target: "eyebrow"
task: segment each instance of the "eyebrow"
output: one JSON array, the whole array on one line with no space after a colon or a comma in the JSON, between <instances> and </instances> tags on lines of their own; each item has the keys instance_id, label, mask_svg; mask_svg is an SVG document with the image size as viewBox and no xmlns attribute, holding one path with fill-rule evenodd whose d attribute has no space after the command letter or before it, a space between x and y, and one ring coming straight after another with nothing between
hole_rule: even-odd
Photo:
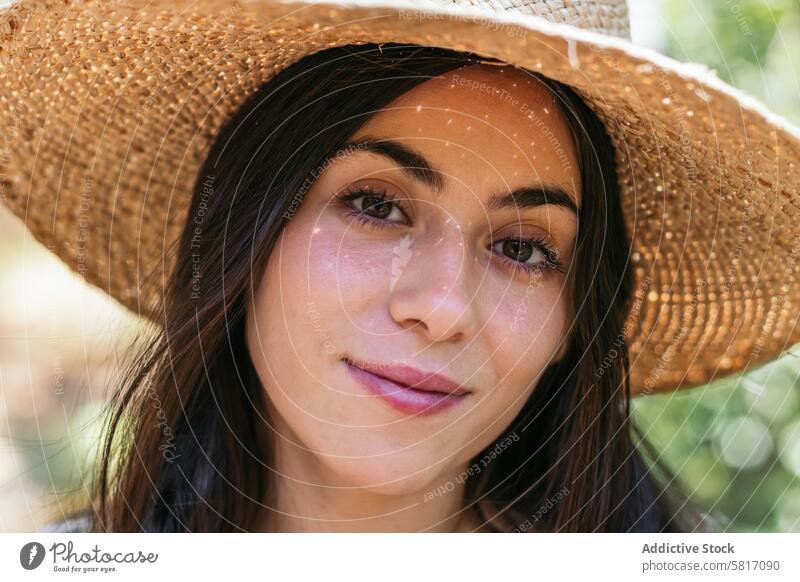
<instances>
[{"instance_id":1,"label":"eyebrow","mask_svg":"<svg viewBox=\"0 0 800 582\"><path fill-rule=\"evenodd\" d=\"M438 194L444 190L444 174L434 168L423 155L401 142L387 138L366 137L356 141L348 142L345 147L366 151L382 156L396 163L408 177L431 188ZM564 207L578 215L580 209L572 197L561 187L554 185L538 187L521 187L509 192L494 194L489 198L488 210L515 209L527 209L549 204Z\"/></svg>"}]
</instances>

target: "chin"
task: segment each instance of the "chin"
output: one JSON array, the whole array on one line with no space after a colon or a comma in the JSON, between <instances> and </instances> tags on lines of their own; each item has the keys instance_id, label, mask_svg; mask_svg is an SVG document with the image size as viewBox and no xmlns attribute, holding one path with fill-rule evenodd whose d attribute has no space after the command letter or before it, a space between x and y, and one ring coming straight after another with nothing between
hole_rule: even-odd
<instances>
[{"instance_id":1,"label":"chin","mask_svg":"<svg viewBox=\"0 0 800 582\"><path fill-rule=\"evenodd\" d=\"M344 486L355 487L375 494L397 496L419 494L422 502L425 492L434 486L446 466L442 464L435 465L433 460L429 463L421 463L421 458L410 450L402 453L388 453L383 456L351 459L329 458L325 461L329 468L336 473Z\"/></svg>"}]
</instances>

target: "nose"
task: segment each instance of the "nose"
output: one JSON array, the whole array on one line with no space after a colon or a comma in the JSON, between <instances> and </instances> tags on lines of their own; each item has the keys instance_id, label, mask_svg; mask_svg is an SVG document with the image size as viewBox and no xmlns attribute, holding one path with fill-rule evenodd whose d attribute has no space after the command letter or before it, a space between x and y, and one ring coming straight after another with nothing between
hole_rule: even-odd
<instances>
[{"instance_id":1,"label":"nose","mask_svg":"<svg viewBox=\"0 0 800 582\"><path fill-rule=\"evenodd\" d=\"M467 240L458 229L447 229L451 232L432 235L421 234L401 245L404 249L396 253L393 262L390 286L389 309L394 320L404 327L419 330L429 342L462 341L475 335L478 326L476 307L476 290L471 283L473 267L467 248Z\"/></svg>"}]
</instances>

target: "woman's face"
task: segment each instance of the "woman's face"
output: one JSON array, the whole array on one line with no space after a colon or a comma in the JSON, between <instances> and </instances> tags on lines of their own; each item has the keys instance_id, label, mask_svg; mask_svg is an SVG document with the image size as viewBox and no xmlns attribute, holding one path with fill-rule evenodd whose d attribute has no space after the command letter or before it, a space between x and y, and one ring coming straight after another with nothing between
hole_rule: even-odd
<instances>
[{"instance_id":1,"label":"woman's face","mask_svg":"<svg viewBox=\"0 0 800 582\"><path fill-rule=\"evenodd\" d=\"M296 212L291 215L254 293L246 327L249 352L268 397L269 412L280 441L293 443L336 483L387 493L414 493L457 470L503 433L534 389L542 371L565 352L569 313L565 282L574 249L578 218L569 204L581 205L579 171L568 128L551 94L534 79L515 70L477 64L423 83L374 116L348 141L354 145L322 167ZM450 382L418 383L419 391L407 387L436 373Z\"/></svg>"}]
</instances>

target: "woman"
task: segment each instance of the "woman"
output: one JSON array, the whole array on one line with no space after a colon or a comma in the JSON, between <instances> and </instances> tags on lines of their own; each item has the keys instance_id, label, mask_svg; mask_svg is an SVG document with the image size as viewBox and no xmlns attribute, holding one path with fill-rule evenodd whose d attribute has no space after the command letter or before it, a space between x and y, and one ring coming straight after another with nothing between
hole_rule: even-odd
<instances>
[{"instance_id":1,"label":"woman","mask_svg":"<svg viewBox=\"0 0 800 582\"><path fill-rule=\"evenodd\" d=\"M89 529L96 531L695 531L705 528L698 511L690 508L629 420L631 388L627 321L638 313L650 278L640 276L637 290L618 172L620 149L597 114L571 87L541 74L463 51L387 42L343 45L307 53L258 87L220 127L196 174L192 198L171 254L155 338L143 346L113 404ZM642 384L647 388L671 379L663 364Z\"/></svg>"},{"instance_id":2,"label":"woman","mask_svg":"<svg viewBox=\"0 0 800 582\"><path fill-rule=\"evenodd\" d=\"M434 49L369 45L338 47L304 58L252 96L221 132L200 173L188 217L203 216L201 235L190 220L177 250L175 274L168 290L165 326L118 407L115 419L135 418L120 476L106 473L98 497L113 529L289 531L318 530L397 531L510 530L528 525L539 510L558 501L530 530L672 531L676 517L647 472L631 440L624 383L627 359L618 357L590 390L600 357L612 349L631 298L631 281L610 144L600 122L569 88L507 68L470 64L466 56ZM379 375L417 384L410 375L415 368L469 385L468 396L444 396L445 382L417 394L375 379ZM547 119L546 129L528 122L527 113L472 88L483 83L508 91ZM489 193L510 194L513 188L519 201L504 208L490 209ZM607 307L601 316L578 312L584 302ZM159 415L172 430L170 442L157 429ZM112 466L113 441L107 441L105 468ZM144 397L148 388L158 394L160 407Z\"/></svg>"}]
</instances>

